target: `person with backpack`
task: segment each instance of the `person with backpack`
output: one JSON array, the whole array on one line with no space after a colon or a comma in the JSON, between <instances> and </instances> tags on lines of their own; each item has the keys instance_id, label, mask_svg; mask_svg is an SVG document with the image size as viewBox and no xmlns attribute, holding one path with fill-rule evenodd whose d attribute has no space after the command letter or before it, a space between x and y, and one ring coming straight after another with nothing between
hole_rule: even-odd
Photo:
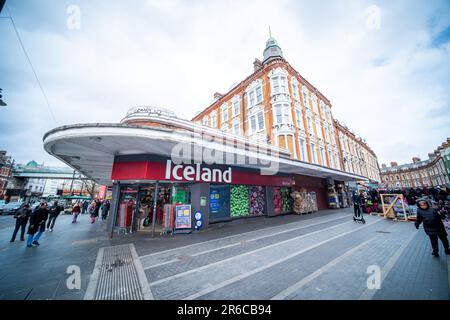
<instances>
[{"instance_id":1,"label":"person with backpack","mask_svg":"<svg viewBox=\"0 0 450 320\"><path fill-rule=\"evenodd\" d=\"M21 206L17 211L14 216L16 220L15 224L15 228L11 239L10 242L14 242L19 229L21 229L21 233L20 238L21 241L25 241L25 228L28 222L29 218L31 214L31 210L28 202L24 202Z\"/></svg>"}]
</instances>

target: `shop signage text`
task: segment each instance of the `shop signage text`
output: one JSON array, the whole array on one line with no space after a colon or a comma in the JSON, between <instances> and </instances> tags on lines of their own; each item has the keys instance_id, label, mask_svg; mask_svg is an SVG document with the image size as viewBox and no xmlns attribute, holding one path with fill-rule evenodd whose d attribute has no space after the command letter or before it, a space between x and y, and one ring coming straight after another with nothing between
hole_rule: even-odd
<instances>
[{"instance_id":1,"label":"shop signage text","mask_svg":"<svg viewBox=\"0 0 450 320\"><path fill-rule=\"evenodd\" d=\"M217 168L212 168L204 167L199 163L192 165L172 165L172 160L167 160L166 165L165 178L166 180L189 181L203 182L220 183L232 183L232 168L230 167L225 170Z\"/></svg>"}]
</instances>

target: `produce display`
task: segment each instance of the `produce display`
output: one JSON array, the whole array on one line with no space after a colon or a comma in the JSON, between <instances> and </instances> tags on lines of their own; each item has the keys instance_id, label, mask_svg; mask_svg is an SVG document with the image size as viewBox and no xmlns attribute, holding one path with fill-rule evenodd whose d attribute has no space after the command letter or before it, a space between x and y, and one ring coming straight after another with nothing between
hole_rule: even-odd
<instances>
[{"instance_id":1,"label":"produce display","mask_svg":"<svg viewBox=\"0 0 450 320\"><path fill-rule=\"evenodd\" d=\"M259 186L251 186L250 189L249 196L250 200L249 213L251 215L260 215L264 214L265 208L265 190L263 187Z\"/></svg>"},{"instance_id":2,"label":"produce display","mask_svg":"<svg viewBox=\"0 0 450 320\"><path fill-rule=\"evenodd\" d=\"M282 187L281 190L281 209L283 213L289 212L292 210L291 207L291 193L290 188L284 187Z\"/></svg>"},{"instance_id":3,"label":"produce display","mask_svg":"<svg viewBox=\"0 0 450 320\"><path fill-rule=\"evenodd\" d=\"M247 186L243 185L231 185L230 207L230 211L231 217L240 217L249 215L249 191Z\"/></svg>"},{"instance_id":4,"label":"produce display","mask_svg":"<svg viewBox=\"0 0 450 320\"><path fill-rule=\"evenodd\" d=\"M282 209L281 191L279 187L274 187L273 190L273 198L274 210L275 214L280 214L282 210Z\"/></svg>"}]
</instances>

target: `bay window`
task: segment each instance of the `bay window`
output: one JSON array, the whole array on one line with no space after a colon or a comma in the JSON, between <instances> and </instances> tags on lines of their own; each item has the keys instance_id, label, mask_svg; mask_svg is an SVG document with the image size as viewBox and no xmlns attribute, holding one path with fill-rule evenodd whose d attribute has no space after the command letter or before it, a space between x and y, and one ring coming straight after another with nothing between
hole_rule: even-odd
<instances>
[{"instance_id":1,"label":"bay window","mask_svg":"<svg viewBox=\"0 0 450 320\"><path fill-rule=\"evenodd\" d=\"M255 90L256 92L256 99L257 103L259 103L263 101L262 90L261 86L259 86L261 85L257 86Z\"/></svg>"},{"instance_id":2,"label":"bay window","mask_svg":"<svg viewBox=\"0 0 450 320\"><path fill-rule=\"evenodd\" d=\"M295 110L295 114L296 118L297 126L299 129L303 129L302 116L301 110L296 108Z\"/></svg>"},{"instance_id":3,"label":"bay window","mask_svg":"<svg viewBox=\"0 0 450 320\"><path fill-rule=\"evenodd\" d=\"M274 106L276 124L288 124L292 123L291 120L291 118L289 114L290 110L289 104L278 104Z\"/></svg>"},{"instance_id":4,"label":"bay window","mask_svg":"<svg viewBox=\"0 0 450 320\"><path fill-rule=\"evenodd\" d=\"M287 78L284 76L277 76L271 78L272 82L272 86L273 94L286 93L288 92L287 87Z\"/></svg>"},{"instance_id":5,"label":"bay window","mask_svg":"<svg viewBox=\"0 0 450 320\"><path fill-rule=\"evenodd\" d=\"M299 139L299 144L301 160L303 161L307 161L306 156L305 146L305 142L304 139Z\"/></svg>"},{"instance_id":6,"label":"bay window","mask_svg":"<svg viewBox=\"0 0 450 320\"><path fill-rule=\"evenodd\" d=\"M311 148L312 162L315 164L317 164L317 157L315 148L315 144L314 143L310 143Z\"/></svg>"},{"instance_id":7,"label":"bay window","mask_svg":"<svg viewBox=\"0 0 450 320\"><path fill-rule=\"evenodd\" d=\"M235 97L233 101L233 116L236 116L240 114L240 102L239 97Z\"/></svg>"},{"instance_id":8,"label":"bay window","mask_svg":"<svg viewBox=\"0 0 450 320\"><path fill-rule=\"evenodd\" d=\"M222 108L222 123L228 122L228 107L227 105L223 105Z\"/></svg>"}]
</instances>

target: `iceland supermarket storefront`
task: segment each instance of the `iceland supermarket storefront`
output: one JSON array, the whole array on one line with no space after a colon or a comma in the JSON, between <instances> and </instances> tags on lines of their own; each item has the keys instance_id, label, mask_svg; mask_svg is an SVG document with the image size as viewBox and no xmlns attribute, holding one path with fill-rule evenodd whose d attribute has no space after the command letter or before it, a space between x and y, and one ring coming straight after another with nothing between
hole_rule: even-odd
<instances>
[{"instance_id":1,"label":"iceland supermarket storefront","mask_svg":"<svg viewBox=\"0 0 450 320\"><path fill-rule=\"evenodd\" d=\"M109 231L112 237L115 231L160 233L174 227L181 232L193 230L197 222L195 216L201 213L201 227L206 228L209 224L243 218L263 216L275 216L293 212L293 191L302 191L304 196L304 213L329 208L326 183L331 180L337 183L361 180L359 176L291 159L287 150L256 142L199 125L177 118L168 110L147 107L133 109L128 112L127 117L118 124L82 124L59 127L48 132L44 137L44 147L46 151L100 184L112 187L112 204L109 219Z\"/></svg>"}]
</instances>

